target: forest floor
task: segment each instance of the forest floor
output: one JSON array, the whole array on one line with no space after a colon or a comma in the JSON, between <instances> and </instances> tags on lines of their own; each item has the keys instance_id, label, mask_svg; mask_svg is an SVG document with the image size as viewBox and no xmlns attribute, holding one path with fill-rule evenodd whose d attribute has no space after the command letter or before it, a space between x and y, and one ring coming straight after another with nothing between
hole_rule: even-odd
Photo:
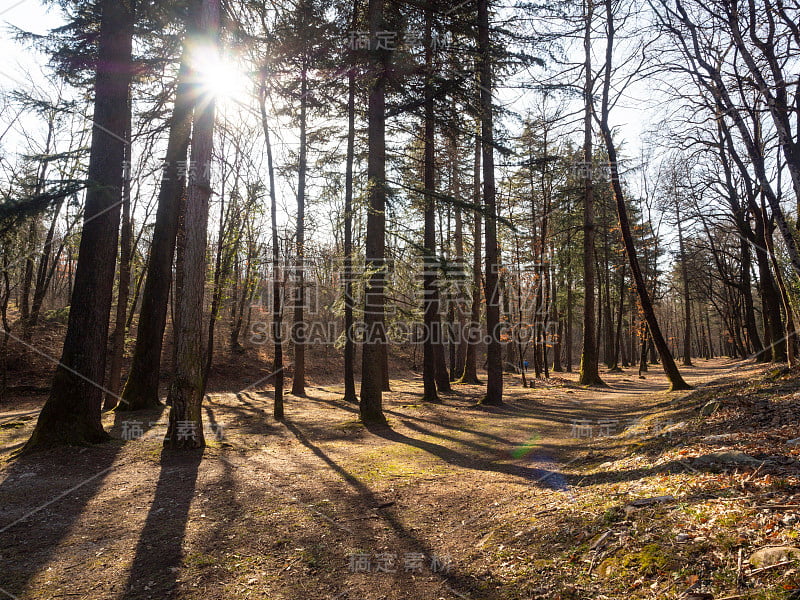
<instances>
[{"instance_id":1,"label":"forest floor","mask_svg":"<svg viewBox=\"0 0 800 600\"><path fill-rule=\"evenodd\" d=\"M0 414L0 597L23 599L376 600L678 598L688 599L797 598L800 578L791 548L800 542L800 397L800 378L779 368L715 358L682 370L697 390L670 394L658 365L641 380L633 372L603 375L610 389L584 389L568 373L526 390L515 375L507 375L505 407L477 407L481 386L459 385L437 405L422 404L420 379L395 379L384 403L391 428L367 429L357 421L357 408L341 401L341 387L309 385L307 398L286 397L286 423L273 422L269 391L214 392L204 405L208 447L201 453L161 453L167 411L105 415L115 441L93 447L55 450L15 459L13 455L35 423L36 401ZM143 435L129 441L119 438L140 428Z\"/></svg>"}]
</instances>

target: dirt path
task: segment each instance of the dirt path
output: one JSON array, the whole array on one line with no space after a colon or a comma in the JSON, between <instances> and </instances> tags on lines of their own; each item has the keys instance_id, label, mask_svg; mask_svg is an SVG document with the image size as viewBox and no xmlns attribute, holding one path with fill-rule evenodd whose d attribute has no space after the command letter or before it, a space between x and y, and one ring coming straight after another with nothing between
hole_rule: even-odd
<instances>
[{"instance_id":1,"label":"dirt path","mask_svg":"<svg viewBox=\"0 0 800 600\"><path fill-rule=\"evenodd\" d=\"M525 390L513 376L507 379L505 407L476 408L480 386L460 386L439 405L422 405L420 381L396 380L384 403L391 429L366 430L358 423L356 407L342 403L339 387L310 387L307 399L288 397L286 424L271 421L271 395L253 391L214 394L206 406L208 447L203 456L161 456L160 444L166 413L154 412L108 419L115 435L142 430L143 438L8 461L9 453L31 433L31 416L0 412L0 459L7 461L0 474L0 598L164 599L362 599L515 598L515 590L496 573L481 571L481 554L496 521L514 522L518 506L547 512L582 493L570 476L572 465L598 436L613 436L671 400L663 374L655 366L643 381L630 374L605 374L610 390L584 389L574 385L574 376L561 378L559 383ZM683 371L693 385L724 377L736 380L757 371L754 365L714 359Z\"/></svg>"}]
</instances>

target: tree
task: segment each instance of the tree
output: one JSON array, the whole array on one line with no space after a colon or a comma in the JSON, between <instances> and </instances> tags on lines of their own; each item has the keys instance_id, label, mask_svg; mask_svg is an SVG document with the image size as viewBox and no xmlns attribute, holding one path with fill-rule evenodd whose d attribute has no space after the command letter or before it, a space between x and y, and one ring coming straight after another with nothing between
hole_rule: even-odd
<instances>
[{"instance_id":1,"label":"tree","mask_svg":"<svg viewBox=\"0 0 800 600\"><path fill-rule=\"evenodd\" d=\"M386 275L385 246L386 171L385 108L385 97L390 55L390 50L378 42L378 33L385 31L384 0L368 0L367 19L369 30L369 68L370 80L368 88L368 141L367 190L368 206L365 251L365 266L367 275L364 316L365 338L362 349L362 374L359 410L361 420L366 423L385 425L386 420L382 410L382 397L384 374L383 364L386 348L384 313L384 294Z\"/></svg>"},{"instance_id":2,"label":"tree","mask_svg":"<svg viewBox=\"0 0 800 600\"><path fill-rule=\"evenodd\" d=\"M762 151L756 140L755 132L748 127L743 109L734 102L729 84L729 79L722 70L723 65L720 61L718 47L725 42L703 34L700 27L681 0L676 0L674 8L664 0L659 0L662 11L658 14L660 24L678 43L678 47L688 63L686 68L697 85L711 96L722 114L733 122L745 147L758 183L764 193L784 242L791 266L796 275L800 276L800 253L790 224L783 210L778 195L774 193L771 179L767 172ZM741 93L745 84L744 78L735 70L734 84ZM763 90L767 87L763 79L754 75L758 86ZM800 177L800 170L795 171ZM784 144L783 151L788 150Z\"/></svg>"},{"instance_id":3,"label":"tree","mask_svg":"<svg viewBox=\"0 0 800 600\"><path fill-rule=\"evenodd\" d=\"M500 257L497 236L497 215L494 156L494 138L492 88L492 57L490 41L489 14L488 0L478 0L478 73L480 104L481 138L483 165L483 205L486 218L485 233L485 261L486 267L484 288L486 301L486 318L488 335L487 356L487 385L486 394L480 403L490 405L503 405L503 380L499 284Z\"/></svg>"},{"instance_id":4,"label":"tree","mask_svg":"<svg viewBox=\"0 0 800 600\"><path fill-rule=\"evenodd\" d=\"M295 275L294 313L291 337L294 345L294 361L291 393L296 396L305 397L305 365L306 335L304 319L305 295L305 215L307 160L307 132L308 88L308 62L302 62L300 77L300 112L299 151L297 197L297 211L295 241L296 264Z\"/></svg>"},{"instance_id":5,"label":"tree","mask_svg":"<svg viewBox=\"0 0 800 600\"><path fill-rule=\"evenodd\" d=\"M467 346L463 373L458 383L480 384L477 374L477 355L480 338L482 276L481 269L482 255L481 251L482 243L482 212L480 208L482 203L481 184L481 150L480 135L475 135L473 174L473 190L472 195L474 208L473 215L473 240L471 301L470 320L466 345Z\"/></svg>"},{"instance_id":6,"label":"tree","mask_svg":"<svg viewBox=\"0 0 800 600\"><path fill-rule=\"evenodd\" d=\"M193 131L191 143L191 165L188 184L185 219L186 236L184 267L179 274L182 292L176 309L180 314L180 327L176 334L177 356L177 368L170 386L168 401L170 408L168 429L164 442L165 446L174 449L189 449L202 448L205 444L202 426L202 401L204 390L202 324L204 300L208 214L211 191L211 166L215 112L215 99L211 93L197 95L193 119ZM220 0L203 0L198 29L202 34L200 48L210 53L216 52L219 33Z\"/></svg>"},{"instance_id":7,"label":"tree","mask_svg":"<svg viewBox=\"0 0 800 600\"><path fill-rule=\"evenodd\" d=\"M348 120L345 177L344 236L344 291L345 331L344 364L344 397L345 401L356 403L358 399L356 394L354 370L355 354L355 343L353 325L354 300L353 295L353 243L352 236L353 214L353 173L355 138L355 66L353 63L348 71L348 87L347 116Z\"/></svg>"},{"instance_id":8,"label":"tree","mask_svg":"<svg viewBox=\"0 0 800 600\"><path fill-rule=\"evenodd\" d=\"M436 253L436 199L434 154L435 136L433 51L432 26L434 6L429 4L425 11L425 72L424 95L424 156L423 160L424 210L424 252L423 293L424 315L423 370L423 400L429 402L440 402L437 391L437 366L436 346L441 345L440 330L439 298L437 284L438 263Z\"/></svg>"},{"instance_id":9,"label":"tree","mask_svg":"<svg viewBox=\"0 0 800 600\"><path fill-rule=\"evenodd\" d=\"M280 265L280 247L278 233L277 214L276 187L269 123L266 110L267 90L265 82L266 71L262 68L259 92L259 101L261 121L265 139L267 158L270 206L271 238L272 253L271 272L272 285L271 292L273 357L272 374L274 389L273 418L279 421L284 419L284 401L283 397L284 377L282 327L282 305L281 301L282 287L282 279Z\"/></svg>"},{"instance_id":10,"label":"tree","mask_svg":"<svg viewBox=\"0 0 800 600\"><path fill-rule=\"evenodd\" d=\"M583 220L583 275L584 283L583 332L583 341L579 381L583 385L601 386L605 385L599 374L598 367L598 345L596 336L595 281L595 239L593 169L592 135L593 87L594 83L591 56L591 37L594 0L584 0L585 12L584 54L585 58L584 69L584 135L583 158L584 179Z\"/></svg>"},{"instance_id":11,"label":"tree","mask_svg":"<svg viewBox=\"0 0 800 600\"><path fill-rule=\"evenodd\" d=\"M319 96L324 84L315 76L331 61L332 48L329 43L333 32L331 24L325 19L326 3L315 0L302 0L288 10L278 11L273 34L274 40L271 56L273 74L286 74L286 77L275 77L270 80L287 104L285 111L290 114L298 130L296 213L292 280L293 284L291 341L294 353L291 394L301 397L305 396L306 360L308 325L306 321L305 308L307 292L306 271L307 262L306 251L307 221L306 216L308 199L307 186L309 171L309 145L316 132L309 128L311 116L322 111L328 106Z\"/></svg>"},{"instance_id":12,"label":"tree","mask_svg":"<svg viewBox=\"0 0 800 600\"><path fill-rule=\"evenodd\" d=\"M464 283L466 278L464 248L464 224L461 195L459 163L459 151L457 138L454 134L451 138L452 151L451 164L451 189L455 204L454 211L455 229L453 238L455 254L455 275L458 285L457 297L450 299L451 306L449 311L457 313L457 323L451 323L451 327L456 329L453 341L455 348L451 353L453 359L451 365L450 380L454 381L463 374L466 362L467 344L464 335L467 325L465 312Z\"/></svg>"},{"instance_id":13,"label":"tree","mask_svg":"<svg viewBox=\"0 0 800 600\"><path fill-rule=\"evenodd\" d=\"M619 165L612 132L609 123L610 105L610 96L616 29L614 11L614 0L604 0L605 8L606 42L605 63L603 71L601 105L598 121L608 155L612 185L620 228L634 281L650 334L661 358L663 368L670 382L670 391L692 389L683 379L660 329L638 260L619 174Z\"/></svg>"},{"instance_id":14,"label":"tree","mask_svg":"<svg viewBox=\"0 0 800 600\"><path fill-rule=\"evenodd\" d=\"M101 420L109 314L111 307L116 259L126 140L124 136L129 129L128 102L132 72L132 41L134 18L134 7L127 2L100 0L101 21L97 41L97 64L95 74L95 93L92 138L83 226L66 336L60 361L55 373L50 394L39 416L36 427L23 451L59 444L80 444L102 442L109 438L103 428Z\"/></svg>"}]
</instances>

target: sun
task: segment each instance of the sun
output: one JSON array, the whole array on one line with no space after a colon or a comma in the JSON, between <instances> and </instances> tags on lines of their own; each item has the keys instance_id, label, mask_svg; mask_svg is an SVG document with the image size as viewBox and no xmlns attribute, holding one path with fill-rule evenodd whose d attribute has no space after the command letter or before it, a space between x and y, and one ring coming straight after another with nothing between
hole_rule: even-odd
<instances>
[{"instance_id":1,"label":"sun","mask_svg":"<svg viewBox=\"0 0 800 600\"><path fill-rule=\"evenodd\" d=\"M250 83L239 62L234 56L218 51L215 47L197 46L192 51L191 60L193 69L198 76L198 82L205 93L213 97L218 101L232 101L243 99L250 89Z\"/></svg>"}]
</instances>

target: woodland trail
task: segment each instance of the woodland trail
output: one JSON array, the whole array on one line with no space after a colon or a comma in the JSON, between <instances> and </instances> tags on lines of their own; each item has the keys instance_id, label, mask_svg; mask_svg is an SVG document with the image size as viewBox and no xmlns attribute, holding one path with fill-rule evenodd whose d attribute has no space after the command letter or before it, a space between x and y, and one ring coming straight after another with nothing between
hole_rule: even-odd
<instances>
[{"instance_id":1,"label":"woodland trail","mask_svg":"<svg viewBox=\"0 0 800 600\"><path fill-rule=\"evenodd\" d=\"M138 439L11 460L10 453L29 434L33 420L14 421L13 414L0 413L0 460L0 596L22 599L55 598L122 599L364 599L513 598L513 588L475 565L495 527L516 523L521 507L536 514L549 512L581 495L580 482L573 470L591 443L607 436L609 445L619 445L619 433L682 394L667 394L665 378L656 364L642 381L633 373L604 374L610 389L585 389L576 385L571 374L526 390L515 376L507 376L506 405L487 409L475 405L481 386L459 386L439 404L420 404L421 381L394 379L384 401L390 429L365 429L357 420L357 407L342 402L339 387L309 385L307 398L287 397L286 423L272 421L270 392L213 393L204 408L209 446L202 456L161 454L166 411L107 416L115 438L137 421L145 434ZM695 387L711 381L744 379L764 367L717 358L682 370Z\"/></svg>"}]
</instances>

